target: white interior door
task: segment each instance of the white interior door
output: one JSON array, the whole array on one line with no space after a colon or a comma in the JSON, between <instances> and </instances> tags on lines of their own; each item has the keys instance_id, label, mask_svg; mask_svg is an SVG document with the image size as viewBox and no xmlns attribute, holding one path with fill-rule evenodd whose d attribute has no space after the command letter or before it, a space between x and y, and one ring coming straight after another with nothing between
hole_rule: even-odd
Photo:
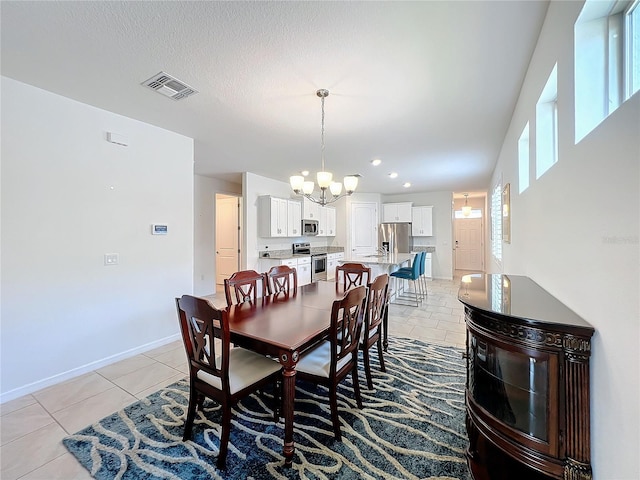
<instances>
[{"instance_id":1,"label":"white interior door","mask_svg":"<svg viewBox=\"0 0 640 480\"><path fill-rule=\"evenodd\" d=\"M240 233L239 222L239 198L237 197L222 195L216 195L216 224L215 231L216 253L216 285L223 285L224 278L229 278L233 273L239 270L239 237Z\"/></svg>"},{"instance_id":2,"label":"white interior door","mask_svg":"<svg viewBox=\"0 0 640 480\"><path fill-rule=\"evenodd\" d=\"M378 240L378 226L377 203L351 203L351 250L353 255L371 254L377 252Z\"/></svg>"},{"instance_id":3,"label":"white interior door","mask_svg":"<svg viewBox=\"0 0 640 480\"><path fill-rule=\"evenodd\" d=\"M457 218L455 221L455 268L458 270L483 271L483 263L484 251L482 245L482 218Z\"/></svg>"}]
</instances>

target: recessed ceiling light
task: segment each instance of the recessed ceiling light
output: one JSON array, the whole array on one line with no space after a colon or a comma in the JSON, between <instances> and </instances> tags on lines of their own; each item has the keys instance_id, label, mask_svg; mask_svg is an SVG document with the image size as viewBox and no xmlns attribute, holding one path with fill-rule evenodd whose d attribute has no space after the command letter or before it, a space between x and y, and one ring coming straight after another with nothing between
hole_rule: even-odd
<instances>
[{"instance_id":1,"label":"recessed ceiling light","mask_svg":"<svg viewBox=\"0 0 640 480\"><path fill-rule=\"evenodd\" d=\"M411 183L407 182L406 181L403 185L404 188L409 188L411 185Z\"/></svg>"},{"instance_id":2,"label":"recessed ceiling light","mask_svg":"<svg viewBox=\"0 0 640 480\"><path fill-rule=\"evenodd\" d=\"M392 179L397 178L398 174L399 173L393 172L392 172L387 175Z\"/></svg>"},{"instance_id":3,"label":"recessed ceiling light","mask_svg":"<svg viewBox=\"0 0 640 480\"><path fill-rule=\"evenodd\" d=\"M303 170L302 172L301 170L301 175L305 177L309 175L309 171L307 170Z\"/></svg>"},{"instance_id":4,"label":"recessed ceiling light","mask_svg":"<svg viewBox=\"0 0 640 480\"><path fill-rule=\"evenodd\" d=\"M371 163L373 166L377 166L381 164L383 162L379 159L375 159L371 161Z\"/></svg>"}]
</instances>

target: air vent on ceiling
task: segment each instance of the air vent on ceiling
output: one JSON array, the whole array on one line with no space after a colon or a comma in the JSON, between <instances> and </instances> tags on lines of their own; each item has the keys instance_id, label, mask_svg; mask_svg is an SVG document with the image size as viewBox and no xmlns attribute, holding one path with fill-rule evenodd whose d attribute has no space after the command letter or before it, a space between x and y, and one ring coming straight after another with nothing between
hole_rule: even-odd
<instances>
[{"instance_id":1,"label":"air vent on ceiling","mask_svg":"<svg viewBox=\"0 0 640 480\"><path fill-rule=\"evenodd\" d=\"M183 82L163 72L160 72L142 83L141 85L148 87L174 100L180 100L194 94L199 92Z\"/></svg>"}]
</instances>

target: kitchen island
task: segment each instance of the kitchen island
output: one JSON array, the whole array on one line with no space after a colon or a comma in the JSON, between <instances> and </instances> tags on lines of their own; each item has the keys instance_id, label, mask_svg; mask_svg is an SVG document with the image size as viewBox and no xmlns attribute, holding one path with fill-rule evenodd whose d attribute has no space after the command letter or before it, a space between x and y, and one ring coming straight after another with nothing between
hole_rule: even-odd
<instances>
[{"instance_id":1,"label":"kitchen island","mask_svg":"<svg viewBox=\"0 0 640 480\"><path fill-rule=\"evenodd\" d=\"M388 254L351 255L342 260L338 263L361 263L372 269L372 279L381 274L385 273L389 274L394 271L403 266L410 266L415 253L392 253Z\"/></svg>"},{"instance_id":2,"label":"kitchen island","mask_svg":"<svg viewBox=\"0 0 640 480\"><path fill-rule=\"evenodd\" d=\"M361 263L371 269L371 281L381 274L389 274L404 266L411 266L415 253L392 253L388 254L351 255L342 260L337 261L339 264L350 263ZM384 350L387 351L388 341L388 311L384 313L383 330L383 342ZM391 302L395 297L397 289L394 282L390 282L389 287L389 297Z\"/></svg>"}]
</instances>

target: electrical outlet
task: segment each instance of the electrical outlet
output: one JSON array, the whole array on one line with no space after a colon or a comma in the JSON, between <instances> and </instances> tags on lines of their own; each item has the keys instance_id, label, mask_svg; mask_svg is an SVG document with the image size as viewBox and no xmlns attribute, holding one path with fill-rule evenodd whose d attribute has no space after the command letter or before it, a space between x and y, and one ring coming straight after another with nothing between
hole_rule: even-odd
<instances>
[{"instance_id":1,"label":"electrical outlet","mask_svg":"<svg viewBox=\"0 0 640 480\"><path fill-rule=\"evenodd\" d=\"M104 254L104 264L105 266L118 265L119 261L119 257L118 253L107 253L109 254Z\"/></svg>"}]
</instances>

